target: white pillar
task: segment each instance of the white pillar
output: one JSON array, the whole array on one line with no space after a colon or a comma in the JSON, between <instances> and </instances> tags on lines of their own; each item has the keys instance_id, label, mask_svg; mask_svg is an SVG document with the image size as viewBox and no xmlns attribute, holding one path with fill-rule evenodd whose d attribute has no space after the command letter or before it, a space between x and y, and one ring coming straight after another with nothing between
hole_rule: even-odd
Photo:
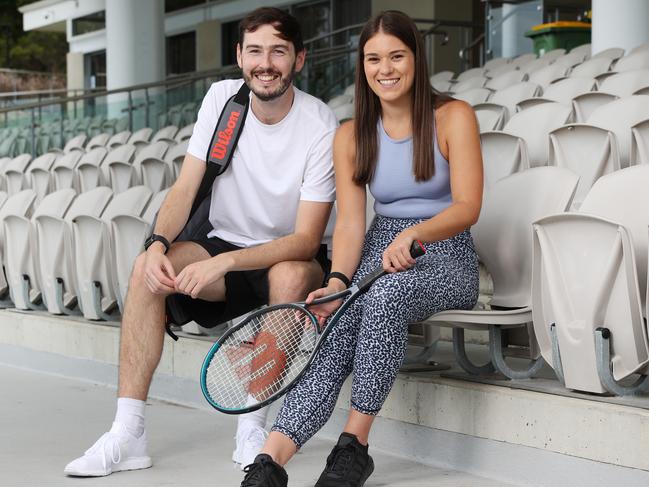
<instances>
[{"instance_id":1,"label":"white pillar","mask_svg":"<svg viewBox=\"0 0 649 487\"><path fill-rule=\"evenodd\" d=\"M117 89L133 85L159 81L164 79L165 67L164 0L108 0L106 4L106 54L107 90ZM124 100L125 96L117 95L109 97L108 117L117 117L123 114L120 107L116 106L117 100Z\"/></svg>"},{"instance_id":2,"label":"white pillar","mask_svg":"<svg viewBox=\"0 0 649 487\"><path fill-rule=\"evenodd\" d=\"M649 42L649 30L647 26L649 22L649 2L645 0L592 0L592 53L595 54L608 48L615 47L623 48L627 51L643 43Z\"/></svg>"}]
</instances>

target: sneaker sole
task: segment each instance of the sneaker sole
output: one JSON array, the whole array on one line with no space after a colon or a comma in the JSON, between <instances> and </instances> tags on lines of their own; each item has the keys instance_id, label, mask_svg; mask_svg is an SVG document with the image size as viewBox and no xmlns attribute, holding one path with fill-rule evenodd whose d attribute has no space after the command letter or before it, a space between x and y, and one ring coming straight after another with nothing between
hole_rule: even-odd
<instances>
[{"instance_id":1,"label":"sneaker sole","mask_svg":"<svg viewBox=\"0 0 649 487\"><path fill-rule=\"evenodd\" d=\"M369 457L369 461L368 466L363 476L359 485L359 487L363 487L366 481L373 472L374 468L374 463L372 457Z\"/></svg>"},{"instance_id":2,"label":"sneaker sole","mask_svg":"<svg viewBox=\"0 0 649 487\"><path fill-rule=\"evenodd\" d=\"M64 473L69 476L78 477L104 477L116 472L123 471L143 469L149 468L153 465L150 457L135 457L137 458L132 458L114 466L110 471L77 471L70 469L65 469Z\"/></svg>"}]
</instances>

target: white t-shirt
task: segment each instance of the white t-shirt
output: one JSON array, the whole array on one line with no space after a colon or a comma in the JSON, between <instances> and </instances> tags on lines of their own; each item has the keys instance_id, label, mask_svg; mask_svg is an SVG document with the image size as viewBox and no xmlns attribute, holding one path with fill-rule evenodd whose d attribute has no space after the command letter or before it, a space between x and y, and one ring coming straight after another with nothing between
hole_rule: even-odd
<instances>
[{"instance_id":1,"label":"white t-shirt","mask_svg":"<svg viewBox=\"0 0 649 487\"><path fill-rule=\"evenodd\" d=\"M332 157L332 144L337 122L333 113L322 101L295 88L295 97L289 113L278 123L271 125L262 123L249 108L246 120L229 168L214 180L211 198L210 221L214 229L207 236L216 236L237 246L246 247L266 243L294 232L299 201L332 202L336 198ZM212 85L203 100L187 151L192 155L204 161L220 113L228 99L238 91L244 80L223 80Z\"/></svg>"}]
</instances>

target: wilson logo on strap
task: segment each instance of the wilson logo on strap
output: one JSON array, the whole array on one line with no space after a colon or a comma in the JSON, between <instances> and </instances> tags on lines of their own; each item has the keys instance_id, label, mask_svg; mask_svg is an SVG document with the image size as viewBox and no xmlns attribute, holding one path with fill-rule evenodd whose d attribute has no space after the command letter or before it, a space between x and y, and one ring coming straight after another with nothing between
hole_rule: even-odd
<instances>
[{"instance_id":1,"label":"wilson logo on strap","mask_svg":"<svg viewBox=\"0 0 649 487\"><path fill-rule=\"evenodd\" d=\"M219 131L211 149L211 158L214 159L222 160L226 157L228 148L230 146L235 129L241 113L240 111L232 111L229 116L225 130Z\"/></svg>"}]
</instances>

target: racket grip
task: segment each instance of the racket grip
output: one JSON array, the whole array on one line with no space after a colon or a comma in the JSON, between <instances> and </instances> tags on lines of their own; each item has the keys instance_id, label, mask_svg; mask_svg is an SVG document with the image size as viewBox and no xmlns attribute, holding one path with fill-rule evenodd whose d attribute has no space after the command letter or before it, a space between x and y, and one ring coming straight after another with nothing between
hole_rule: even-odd
<instances>
[{"instance_id":1,"label":"racket grip","mask_svg":"<svg viewBox=\"0 0 649 487\"><path fill-rule=\"evenodd\" d=\"M410 253L413 258L417 258L424 255L426 251L424 247L422 242L418 240L414 240L412 244L410 249Z\"/></svg>"}]
</instances>

